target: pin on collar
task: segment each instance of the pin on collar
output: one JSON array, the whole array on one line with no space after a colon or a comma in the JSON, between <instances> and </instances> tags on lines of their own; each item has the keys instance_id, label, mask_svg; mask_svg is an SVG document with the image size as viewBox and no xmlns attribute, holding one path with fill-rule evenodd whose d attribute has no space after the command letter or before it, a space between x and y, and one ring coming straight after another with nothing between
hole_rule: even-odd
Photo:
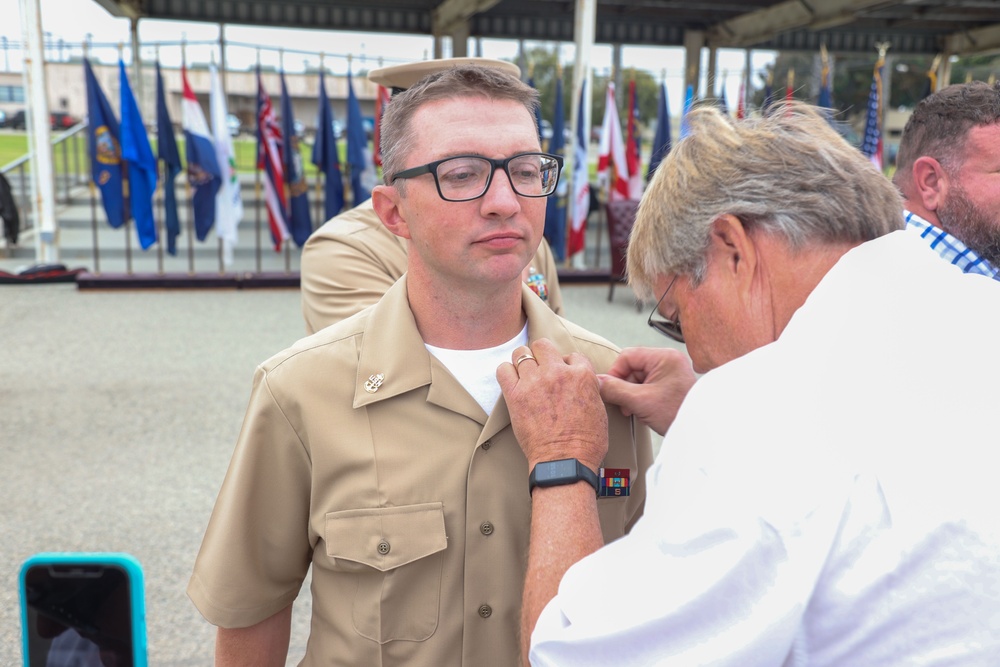
<instances>
[{"instance_id":1,"label":"pin on collar","mask_svg":"<svg viewBox=\"0 0 1000 667\"><path fill-rule=\"evenodd\" d=\"M381 386L385 377L381 372L370 376L363 386L368 393L376 393Z\"/></svg>"}]
</instances>

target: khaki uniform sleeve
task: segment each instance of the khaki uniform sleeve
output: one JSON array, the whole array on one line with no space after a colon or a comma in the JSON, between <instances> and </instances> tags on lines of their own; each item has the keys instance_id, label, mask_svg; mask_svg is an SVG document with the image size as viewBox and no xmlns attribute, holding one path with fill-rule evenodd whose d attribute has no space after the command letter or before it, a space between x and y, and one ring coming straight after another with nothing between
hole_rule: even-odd
<instances>
[{"instance_id":1,"label":"khaki uniform sleeve","mask_svg":"<svg viewBox=\"0 0 1000 667\"><path fill-rule=\"evenodd\" d=\"M334 218L309 238L302 252L300 273L302 305L307 334L311 334L344 319L377 302L405 271L406 255L397 242L385 243L380 248L369 243L369 233L336 235L324 232L338 220Z\"/></svg>"},{"instance_id":2,"label":"khaki uniform sleeve","mask_svg":"<svg viewBox=\"0 0 1000 667\"><path fill-rule=\"evenodd\" d=\"M271 392L266 372L258 367L248 409L239 439L205 534L187 590L189 596L205 618L214 625L230 628L250 626L287 607L297 596L310 564L312 550L309 534L309 517L311 469L307 452Z\"/></svg>"}]
</instances>

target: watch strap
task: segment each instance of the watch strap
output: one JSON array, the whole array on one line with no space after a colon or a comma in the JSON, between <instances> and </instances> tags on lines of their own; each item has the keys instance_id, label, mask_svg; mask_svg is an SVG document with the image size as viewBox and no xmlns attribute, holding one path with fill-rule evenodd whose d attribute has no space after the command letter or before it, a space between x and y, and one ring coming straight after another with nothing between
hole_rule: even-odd
<instances>
[{"instance_id":1,"label":"watch strap","mask_svg":"<svg viewBox=\"0 0 1000 667\"><path fill-rule=\"evenodd\" d=\"M581 481L586 481L594 488L595 494L599 493L600 485L599 477L595 472L575 458L570 458L559 460L541 462L536 465L529 474L529 494L537 487L548 487L572 484Z\"/></svg>"}]
</instances>

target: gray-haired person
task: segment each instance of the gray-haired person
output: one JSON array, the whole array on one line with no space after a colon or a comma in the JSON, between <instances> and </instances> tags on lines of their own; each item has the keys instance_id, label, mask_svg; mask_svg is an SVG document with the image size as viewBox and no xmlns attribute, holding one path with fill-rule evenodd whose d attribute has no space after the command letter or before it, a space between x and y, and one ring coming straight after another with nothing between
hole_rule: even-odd
<instances>
[{"instance_id":1,"label":"gray-haired person","mask_svg":"<svg viewBox=\"0 0 1000 667\"><path fill-rule=\"evenodd\" d=\"M677 350L625 350L607 375L596 375L581 358L561 356L543 340L513 351L514 360L530 350L537 362L500 366L499 379L529 467L571 458L594 468L605 450L600 397L668 432L649 475L645 514L629 535L605 546L596 527L594 493L581 483L535 489L522 624L524 651L534 665L729 665L736 666L931 665L996 666L1000 653L1000 490L995 480L996 414L1000 393L995 321L1000 308L1000 285L984 277L961 274L928 251L922 239L904 230L897 190L811 108L794 106L766 117L734 122L713 108L691 113L690 132L662 162L641 204L628 252L630 280L639 291L659 297L650 324L686 344L695 369L705 373L692 388Z\"/></svg>"}]
</instances>

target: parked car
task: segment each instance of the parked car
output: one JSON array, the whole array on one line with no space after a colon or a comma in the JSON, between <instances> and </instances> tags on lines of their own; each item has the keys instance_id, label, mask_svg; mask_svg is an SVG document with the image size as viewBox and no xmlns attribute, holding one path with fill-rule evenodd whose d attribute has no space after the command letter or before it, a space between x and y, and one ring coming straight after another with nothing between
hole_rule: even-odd
<instances>
[{"instance_id":1,"label":"parked car","mask_svg":"<svg viewBox=\"0 0 1000 667\"><path fill-rule=\"evenodd\" d=\"M77 124L80 120L66 112L57 111L53 112L50 112L50 128L53 130L66 130Z\"/></svg>"},{"instance_id":2,"label":"parked car","mask_svg":"<svg viewBox=\"0 0 1000 667\"><path fill-rule=\"evenodd\" d=\"M50 113L50 130L66 130L72 127L80 121L67 112L57 111ZM8 126L14 129L25 130L27 122L25 110L19 110L10 117L8 122Z\"/></svg>"},{"instance_id":3,"label":"parked car","mask_svg":"<svg viewBox=\"0 0 1000 667\"><path fill-rule=\"evenodd\" d=\"M7 115L5 111L1 110L0 111L0 128L6 127L7 123Z\"/></svg>"},{"instance_id":4,"label":"parked car","mask_svg":"<svg viewBox=\"0 0 1000 667\"><path fill-rule=\"evenodd\" d=\"M226 122L230 136L233 137L237 137L241 131L241 124L239 118L233 114L228 114L226 118Z\"/></svg>"}]
</instances>

